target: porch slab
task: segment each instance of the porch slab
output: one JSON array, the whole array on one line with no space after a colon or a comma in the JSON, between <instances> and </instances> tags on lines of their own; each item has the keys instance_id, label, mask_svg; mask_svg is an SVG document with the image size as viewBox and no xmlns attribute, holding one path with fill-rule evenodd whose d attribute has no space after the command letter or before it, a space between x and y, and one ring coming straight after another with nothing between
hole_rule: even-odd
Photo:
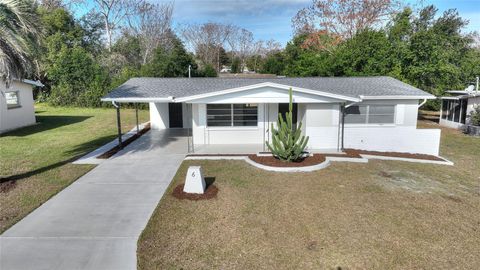
<instances>
[{"instance_id":1,"label":"porch slab","mask_svg":"<svg viewBox=\"0 0 480 270\"><path fill-rule=\"evenodd\" d=\"M194 154L217 155L229 155L246 154L244 155L252 154L256 154L264 151L268 151L268 148L262 144L212 144L210 145L195 145L194 152L189 154Z\"/></svg>"}]
</instances>

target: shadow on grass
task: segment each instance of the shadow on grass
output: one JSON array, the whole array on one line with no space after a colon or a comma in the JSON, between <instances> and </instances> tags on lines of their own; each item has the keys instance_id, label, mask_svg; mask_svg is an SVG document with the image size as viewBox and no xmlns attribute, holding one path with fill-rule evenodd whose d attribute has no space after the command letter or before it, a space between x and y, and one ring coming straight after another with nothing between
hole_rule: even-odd
<instances>
[{"instance_id":1,"label":"shadow on grass","mask_svg":"<svg viewBox=\"0 0 480 270\"><path fill-rule=\"evenodd\" d=\"M116 136L114 135L106 136L80 144L65 152L70 157L65 160L61 161L39 168L29 171L15 175L4 177L0 177L0 184L12 181L22 180L57 168L63 166L76 160L82 156L92 151L106 143L112 141Z\"/></svg>"},{"instance_id":2,"label":"shadow on grass","mask_svg":"<svg viewBox=\"0 0 480 270\"><path fill-rule=\"evenodd\" d=\"M69 125L84 121L93 116L57 116L37 115L36 118L37 123L33 125L27 127L21 128L5 133L0 136L5 137L12 136L17 137L22 137L30 135L36 133L57 128L60 127Z\"/></svg>"}]
</instances>

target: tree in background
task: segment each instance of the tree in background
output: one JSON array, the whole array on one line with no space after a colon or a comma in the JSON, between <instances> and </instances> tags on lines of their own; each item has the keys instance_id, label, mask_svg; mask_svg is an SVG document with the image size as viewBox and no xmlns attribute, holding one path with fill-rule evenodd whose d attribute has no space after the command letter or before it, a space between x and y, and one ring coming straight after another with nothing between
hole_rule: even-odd
<instances>
[{"instance_id":1,"label":"tree in background","mask_svg":"<svg viewBox=\"0 0 480 270\"><path fill-rule=\"evenodd\" d=\"M41 35L41 31L39 26L38 19L33 2L28 0L0 0L0 77L6 82L8 87L10 81L14 78L24 78L26 74L33 73L34 67L32 59L32 47L36 46Z\"/></svg>"},{"instance_id":2,"label":"tree in background","mask_svg":"<svg viewBox=\"0 0 480 270\"><path fill-rule=\"evenodd\" d=\"M234 57L231 65L231 73L240 73L241 71L241 59L238 57Z\"/></svg>"},{"instance_id":3,"label":"tree in background","mask_svg":"<svg viewBox=\"0 0 480 270\"><path fill-rule=\"evenodd\" d=\"M172 39L172 43L173 45L171 49L165 48L160 47L155 50L154 55L152 60L143 66L142 65L141 73L143 76L154 77L184 77L188 76L188 67L191 66L194 73L196 72L197 66L193 58L193 56L186 51L180 39L175 36Z\"/></svg>"},{"instance_id":4,"label":"tree in background","mask_svg":"<svg viewBox=\"0 0 480 270\"><path fill-rule=\"evenodd\" d=\"M319 30L323 30L341 37L345 39L351 38L360 31L375 27L380 27L382 23L389 19L391 15L398 11L399 6L399 2L392 0L313 0L310 6L300 10L292 20L293 27L296 33L311 33Z\"/></svg>"},{"instance_id":5,"label":"tree in background","mask_svg":"<svg viewBox=\"0 0 480 270\"><path fill-rule=\"evenodd\" d=\"M91 56L86 50L79 46L75 46L72 48L64 47L58 52L58 56L53 61L52 65L49 69L49 78L52 84L51 94L48 100L54 105L94 106L101 106L100 98L106 94L108 89L109 83L108 73L97 63L93 60Z\"/></svg>"}]
</instances>

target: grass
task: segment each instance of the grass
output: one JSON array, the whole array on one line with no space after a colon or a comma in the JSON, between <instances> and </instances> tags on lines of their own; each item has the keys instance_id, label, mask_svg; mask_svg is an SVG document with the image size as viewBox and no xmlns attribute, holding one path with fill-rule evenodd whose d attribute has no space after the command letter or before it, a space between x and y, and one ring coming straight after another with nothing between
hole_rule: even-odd
<instances>
[{"instance_id":1,"label":"grass","mask_svg":"<svg viewBox=\"0 0 480 270\"><path fill-rule=\"evenodd\" d=\"M116 115L115 110L102 108L97 109L83 108L71 108L51 107L44 104L37 104L36 109L37 124L0 135L0 179L13 178L15 182L12 189L7 192L0 193L0 233L4 231L67 186L94 167L93 165L74 165L69 162L116 138ZM122 109L122 122L124 131L131 129L135 124L135 111L131 109ZM148 111L139 111L139 119L146 122Z\"/></svg>"},{"instance_id":2,"label":"grass","mask_svg":"<svg viewBox=\"0 0 480 270\"><path fill-rule=\"evenodd\" d=\"M310 173L273 173L254 168L242 161L184 161L173 181L151 218L139 241L137 253L139 268L145 269L401 269L476 269L480 264L480 146L480 138L469 137L451 129L442 129L441 155L457 163L453 166L412 163L396 161L371 161L367 164L355 163L335 163L323 170ZM205 177L215 177L215 185L220 189L217 198L205 201L178 200L171 195L173 188L183 182L189 165L202 165ZM439 127L435 124L422 122L422 128Z\"/></svg>"}]
</instances>

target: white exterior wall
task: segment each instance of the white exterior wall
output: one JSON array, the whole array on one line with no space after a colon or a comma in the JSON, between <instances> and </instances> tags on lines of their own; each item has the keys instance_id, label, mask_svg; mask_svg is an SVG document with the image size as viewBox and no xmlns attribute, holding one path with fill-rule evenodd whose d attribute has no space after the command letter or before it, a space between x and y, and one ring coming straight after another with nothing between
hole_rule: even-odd
<instances>
[{"instance_id":1,"label":"white exterior wall","mask_svg":"<svg viewBox=\"0 0 480 270\"><path fill-rule=\"evenodd\" d=\"M408 127L395 127L376 127L354 128L345 128L345 148L350 148L375 151L386 151L397 152L416 153L434 155L438 155L439 153L440 138L441 130L439 129L415 129Z\"/></svg>"},{"instance_id":2,"label":"white exterior wall","mask_svg":"<svg viewBox=\"0 0 480 270\"><path fill-rule=\"evenodd\" d=\"M278 112L278 104L258 104L258 124L254 127L207 127L206 114L206 104L192 104L193 116L193 138L195 145L210 144L262 144L267 140L269 140L270 132L270 123L276 123Z\"/></svg>"},{"instance_id":3,"label":"white exterior wall","mask_svg":"<svg viewBox=\"0 0 480 270\"><path fill-rule=\"evenodd\" d=\"M366 104L396 104L395 113L395 124L345 124L345 137L344 144L345 148L351 148L375 151L389 151L396 152L417 153L435 155L439 155L440 137L440 129L416 129L418 110L418 100L379 100L375 101L362 102Z\"/></svg>"},{"instance_id":4,"label":"white exterior wall","mask_svg":"<svg viewBox=\"0 0 480 270\"><path fill-rule=\"evenodd\" d=\"M0 133L10 130L34 124L36 122L33 95L32 86L23 82L13 81L9 88L7 89L4 82L0 80ZM18 95L20 107L8 109L6 103L5 92L18 91Z\"/></svg>"},{"instance_id":5,"label":"white exterior wall","mask_svg":"<svg viewBox=\"0 0 480 270\"><path fill-rule=\"evenodd\" d=\"M149 105L150 119L151 129L156 130L164 129L169 128L169 110L168 103L154 103L150 102Z\"/></svg>"},{"instance_id":6,"label":"white exterior wall","mask_svg":"<svg viewBox=\"0 0 480 270\"><path fill-rule=\"evenodd\" d=\"M305 104L306 110L304 122L305 128L305 135L309 137L308 149L312 150L331 149L339 149L339 122L340 104Z\"/></svg>"}]
</instances>

